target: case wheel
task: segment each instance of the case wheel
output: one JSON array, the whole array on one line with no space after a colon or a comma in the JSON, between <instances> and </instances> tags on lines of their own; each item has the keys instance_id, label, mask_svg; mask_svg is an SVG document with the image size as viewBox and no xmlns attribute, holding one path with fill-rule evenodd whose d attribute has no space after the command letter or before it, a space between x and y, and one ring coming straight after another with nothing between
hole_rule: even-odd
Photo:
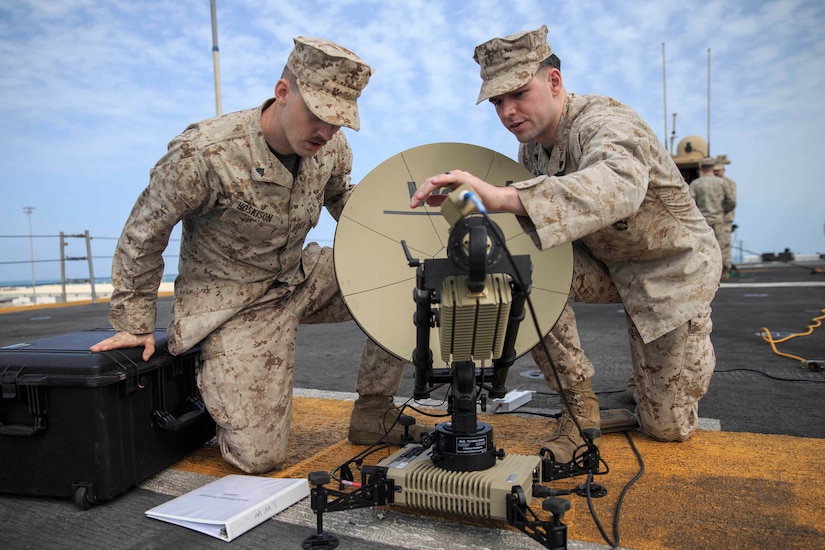
<instances>
[{"instance_id":1,"label":"case wheel","mask_svg":"<svg viewBox=\"0 0 825 550\"><path fill-rule=\"evenodd\" d=\"M85 485L79 485L75 487L73 499L75 504L82 510L86 510L90 508L95 504L90 487Z\"/></svg>"}]
</instances>

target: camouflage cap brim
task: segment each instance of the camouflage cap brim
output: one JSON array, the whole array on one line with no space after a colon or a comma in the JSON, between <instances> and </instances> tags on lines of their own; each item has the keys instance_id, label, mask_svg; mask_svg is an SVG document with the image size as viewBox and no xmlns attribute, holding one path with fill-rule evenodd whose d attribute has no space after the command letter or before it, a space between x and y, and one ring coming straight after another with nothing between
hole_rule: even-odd
<instances>
[{"instance_id":1,"label":"camouflage cap brim","mask_svg":"<svg viewBox=\"0 0 825 550\"><path fill-rule=\"evenodd\" d=\"M323 121L334 126L345 126L357 131L360 130L360 120L357 105L354 99L350 100L343 98L340 92L328 93L311 87L298 80L298 86L302 99L313 114Z\"/></svg>"}]
</instances>

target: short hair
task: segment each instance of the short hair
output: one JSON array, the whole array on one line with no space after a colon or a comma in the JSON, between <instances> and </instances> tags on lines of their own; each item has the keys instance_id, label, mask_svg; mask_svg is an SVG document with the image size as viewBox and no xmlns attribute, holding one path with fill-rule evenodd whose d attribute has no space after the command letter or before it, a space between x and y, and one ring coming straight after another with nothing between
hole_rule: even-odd
<instances>
[{"instance_id":1,"label":"short hair","mask_svg":"<svg viewBox=\"0 0 825 550\"><path fill-rule=\"evenodd\" d=\"M539 69L543 70L547 70L553 68L560 70L561 68L561 62L559 58L552 52L551 55L543 60L539 65Z\"/></svg>"},{"instance_id":2,"label":"short hair","mask_svg":"<svg viewBox=\"0 0 825 550\"><path fill-rule=\"evenodd\" d=\"M280 78L286 80L289 84L291 90L297 91L297 78L294 73L291 72L288 68L284 68L284 69Z\"/></svg>"}]
</instances>

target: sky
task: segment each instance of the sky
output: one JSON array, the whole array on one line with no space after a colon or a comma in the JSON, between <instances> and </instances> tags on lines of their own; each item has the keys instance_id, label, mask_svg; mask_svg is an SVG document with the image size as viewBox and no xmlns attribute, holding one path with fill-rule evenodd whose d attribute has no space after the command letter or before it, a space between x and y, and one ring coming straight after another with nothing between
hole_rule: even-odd
<instances>
[{"instance_id":1,"label":"sky","mask_svg":"<svg viewBox=\"0 0 825 550\"><path fill-rule=\"evenodd\" d=\"M437 142L467 142L516 158L518 141L502 126L489 102L475 105L481 79L472 57L475 46L489 39L548 25L548 42L562 61L562 74L567 91L611 96L634 108L666 145L695 134L710 142L710 155L726 154L731 161L726 173L738 184L735 243L746 255L766 252L825 253L825 198L821 188L822 129L825 125L825 3L820 0L717 0L708 2L579 0L352 0L287 2L282 0L216 0L222 112L254 108L271 96L296 35L326 38L353 50L376 70L359 101L361 132L343 129L354 151L353 183L359 181L382 162L410 148ZM148 183L149 170L164 153L168 143L190 123L216 116L210 0L0 0L0 281L31 280L34 266L37 281L60 278L60 233L77 235L90 232L95 277L108 276L115 242L137 196ZM323 245L333 245L335 222L327 214L309 236ZM86 257L85 240L69 237L64 251L67 257ZM89 276L85 261L68 261L65 274L69 279ZM166 274L177 273L176 239L167 252Z\"/></svg>"}]
</instances>

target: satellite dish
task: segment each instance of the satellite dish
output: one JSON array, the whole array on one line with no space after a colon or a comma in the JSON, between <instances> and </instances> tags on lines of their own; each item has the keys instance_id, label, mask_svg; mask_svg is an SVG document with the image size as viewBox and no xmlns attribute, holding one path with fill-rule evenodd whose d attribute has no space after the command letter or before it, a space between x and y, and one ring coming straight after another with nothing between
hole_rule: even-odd
<instances>
[{"instance_id":1,"label":"satellite dish","mask_svg":"<svg viewBox=\"0 0 825 550\"><path fill-rule=\"evenodd\" d=\"M405 241L413 257L425 261L430 259L447 257L446 248L450 227L439 207L423 206L412 210L409 205L412 193L430 176L453 169L466 170L488 182L500 186L534 177L525 167L509 158L489 149L461 143L435 143L409 149L389 158L374 169L358 184L347 202L336 228L333 248L336 277L345 303L356 322L367 335L388 352L409 363L417 341L413 319L416 307L412 294L416 286L416 269L409 266L401 242ZM512 214L490 213L491 219L500 227L506 238L506 245L512 255L530 254L533 265L531 299L544 337L557 321L568 299L573 267L572 245L568 243L545 251L539 250ZM540 341L528 308L526 318L520 325L515 347L518 357L527 352ZM439 349L439 330L435 326L430 333L431 350ZM434 367L441 367L439 354L434 351Z\"/></svg>"}]
</instances>

